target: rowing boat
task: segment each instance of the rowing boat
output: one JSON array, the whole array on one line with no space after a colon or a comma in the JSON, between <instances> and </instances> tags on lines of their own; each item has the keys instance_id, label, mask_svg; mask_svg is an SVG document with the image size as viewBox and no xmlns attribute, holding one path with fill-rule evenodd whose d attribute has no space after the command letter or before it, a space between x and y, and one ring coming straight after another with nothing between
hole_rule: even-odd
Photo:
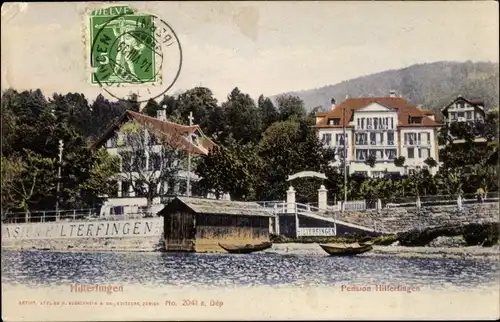
<instances>
[{"instance_id":1,"label":"rowing boat","mask_svg":"<svg viewBox=\"0 0 500 322\"><path fill-rule=\"evenodd\" d=\"M262 242L264 243L256 244L223 244L219 243L219 246L225 250L230 253L241 254L246 254L250 253L264 250L269 248L273 245L272 244L271 242Z\"/></svg>"},{"instance_id":2,"label":"rowing boat","mask_svg":"<svg viewBox=\"0 0 500 322\"><path fill-rule=\"evenodd\" d=\"M328 253L329 255L334 256L352 256L364 253L372 250L373 246L368 244L364 244L359 246L350 246L334 245L320 244L320 247Z\"/></svg>"}]
</instances>

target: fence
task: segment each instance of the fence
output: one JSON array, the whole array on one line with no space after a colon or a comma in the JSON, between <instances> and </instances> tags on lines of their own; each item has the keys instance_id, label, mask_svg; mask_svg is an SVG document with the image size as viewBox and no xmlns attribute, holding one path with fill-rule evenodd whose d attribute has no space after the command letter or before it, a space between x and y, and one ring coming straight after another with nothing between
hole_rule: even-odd
<instances>
[{"instance_id":1,"label":"fence","mask_svg":"<svg viewBox=\"0 0 500 322\"><path fill-rule=\"evenodd\" d=\"M345 211L360 211L374 209L409 207L417 207L422 208L435 206L458 205L458 195L433 195L431 196L409 197L402 198L380 199L371 199L352 201L347 201L345 204ZM486 193L484 196L479 196L475 193L463 194L461 196L461 203L464 204L499 202L499 193L497 192Z\"/></svg>"}]
</instances>

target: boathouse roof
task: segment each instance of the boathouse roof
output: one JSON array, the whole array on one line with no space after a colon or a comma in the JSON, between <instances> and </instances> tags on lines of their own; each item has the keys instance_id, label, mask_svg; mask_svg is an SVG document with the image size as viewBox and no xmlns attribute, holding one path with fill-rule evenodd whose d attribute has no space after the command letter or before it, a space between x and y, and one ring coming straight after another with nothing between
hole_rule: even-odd
<instances>
[{"instance_id":1,"label":"boathouse roof","mask_svg":"<svg viewBox=\"0 0 500 322\"><path fill-rule=\"evenodd\" d=\"M176 197L158 213L161 217L162 216L173 211L177 211L182 204L193 212L199 214L241 215L250 216L261 216L270 217L275 215L272 212L255 202L249 202L233 201L191 197Z\"/></svg>"}]
</instances>

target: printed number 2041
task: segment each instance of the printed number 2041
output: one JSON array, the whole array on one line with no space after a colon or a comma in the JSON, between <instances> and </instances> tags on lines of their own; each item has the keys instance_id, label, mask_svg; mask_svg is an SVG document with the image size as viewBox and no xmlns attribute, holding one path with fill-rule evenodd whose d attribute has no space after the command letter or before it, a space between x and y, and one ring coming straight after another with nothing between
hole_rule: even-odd
<instances>
[{"instance_id":1,"label":"printed number 2041","mask_svg":"<svg viewBox=\"0 0 500 322\"><path fill-rule=\"evenodd\" d=\"M198 305L198 301L196 300L183 300L183 304L181 305L186 306L196 306Z\"/></svg>"}]
</instances>

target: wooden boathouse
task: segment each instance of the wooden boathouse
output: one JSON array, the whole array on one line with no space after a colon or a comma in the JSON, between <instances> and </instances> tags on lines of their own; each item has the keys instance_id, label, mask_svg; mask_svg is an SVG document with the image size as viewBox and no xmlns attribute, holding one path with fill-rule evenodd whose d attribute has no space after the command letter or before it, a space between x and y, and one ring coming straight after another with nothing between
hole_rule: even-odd
<instances>
[{"instance_id":1,"label":"wooden boathouse","mask_svg":"<svg viewBox=\"0 0 500 322\"><path fill-rule=\"evenodd\" d=\"M225 252L218 243L241 244L256 244L269 241L270 219L274 214L255 202L242 202L190 197L176 197L157 214L164 217L164 229L165 251L203 252Z\"/></svg>"}]
</instances>

